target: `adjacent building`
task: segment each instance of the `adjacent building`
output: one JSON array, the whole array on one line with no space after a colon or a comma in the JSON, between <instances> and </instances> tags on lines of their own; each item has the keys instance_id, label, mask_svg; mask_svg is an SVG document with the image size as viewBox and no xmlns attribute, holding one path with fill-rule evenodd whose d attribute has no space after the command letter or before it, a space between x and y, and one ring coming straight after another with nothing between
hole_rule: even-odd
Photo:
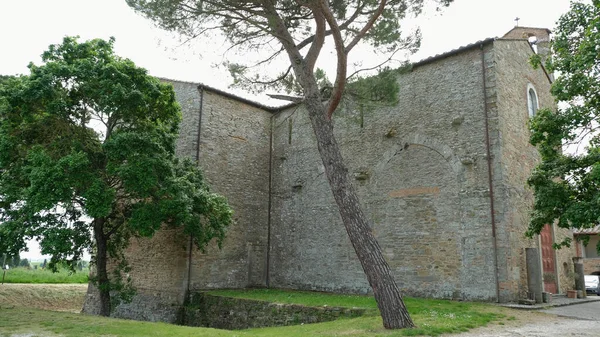
<instances>
[{"instance_id":1,"label":"adjacent building","mask_svg":"<svg viewBox=\"0 0 600 337\"><path fill-rule=\"evenodd\" d=\"M600 225L591 228L574 230L574 235L575 239L574 243L576 248L576 256L583 258L584 270L584 275L600 275L600 256L598 253L597 248L600 243ZM583 239L587 236L587 240Z\"/></svg>"}]
</instances>

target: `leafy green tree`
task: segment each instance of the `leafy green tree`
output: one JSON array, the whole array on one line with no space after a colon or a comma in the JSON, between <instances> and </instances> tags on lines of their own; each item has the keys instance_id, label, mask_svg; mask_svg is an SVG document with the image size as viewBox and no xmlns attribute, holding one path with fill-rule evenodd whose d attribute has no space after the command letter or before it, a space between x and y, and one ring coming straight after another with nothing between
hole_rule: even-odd
<instances>
[{"instance_id":1,"label":"leafy green tree","mask_svg":"<svg viewBox=\"0 0 600 337\"><path fill-rule=\"evenodd\" d=\"M19 254L14 254L16 255L13 255L11 262L9 265L14 268L19 266L21 260Z\"/></svg>"},{"instance_id":2,"label":"leafy green tree","mask_svg":"<svg viewBox=\"0 0 600 337\"><path fill-rule=\"evenodd\" d=\"M535 203L528 235L538 234L546 224L556 223L561 228L590 228L600 223L600 107L600 0L594 0L590 3L573 2L569 11L560 18L551 43L551 55L544 64L549 72L558 72L559 76L552 85L551 92L559 103L559 110L540 109L531 122L531 143L539 148L542 160L530 177L528 183L534 189ZM538 67L543 61L539 57L534 57L531 62ZM568 239L560 244L567 246L571 243Z\"/></svg>"},{"instance_id":3,"label":"leafy green tree","mask_svg":"<svg viewBox=\"0 0 600 337\"><path fill-rule=\"evenodd\" d=\"M0 83L1 85L4 81L5 82L10 78L12 78L12 76L4 75L0 75Z\"/></svg>"},{"instance_id":4,"label":"leafy green tree","mask_svg":"<svg viewBox=\"0 0 600 337\"><path fill-rule=\"evenodd\" d=\"M30 268L30 263L28 259L21 259L18 265L19 267Z\"/></svg>"},{"instance_id":5,"label":"leafy green tree","mask_svg":"<svg viewBox=\"0 0 600 337\"><path fill-rule=\"evenodd\" d=\"M0 267L4 268L4 267L8 265L10 267L16 267L18 266L21 259L19 254L18 252L14 254L10 253L5 253L0 256L0 261L2 264Z\"/></svg>"},{"instance_id":6,"label":"leafy green tree","mask_svg":"<svg viewBox=\"0 0 600 337\"><path fill-rule=\"evenodd\" d=\"M345 94L348 81L348 55L360 44L369 44L368 48L392 55L401 48L414 49L419 46L419 33L402 39L400 21L409 13L420 13L426 0L354 0L350 1L328 0L275 0L253 1L224 0L126 0L130 6L164 28L194 38L218 32L243 54L256 50L272 52L255 64L242 65L231 62L229 66L235 81L244 87L250 84L268 85L281 82L283 86L302 96L289 99L304 102L317 140L318 148L332 192L338 206L343 223L372 288L386 328L401 328L413 326L397 286L360 204L333 132L332 116ZM335 49L334 57L337 61L336 79L331 83L323 78L323 73L315 68L326 39L332 39ZM264 78L252 71L281 57L288 65L276 78ZM390 84L383 89L395 88L395 82L384 74L381 78ZM453 0L429 0L433 3L447 5ZM357 91L365 91L366 85L356 85ZM391 90L379 90L387 94Z\"/></svg>"},{"instance_id":7,"label":"leafy green tree","mask_svg":"<svg viewBox=\"0 0 600 337\"><path fill-rule=\"evenodd\" d=\"M64 264L74 271L85 250L92 250L96 272L95 279L100 295L100 313L109 316L111 307L111 289L130 294L118 271L128 269L122 252L132 236L151 237L162 225L181 226L200 249L214 238L221 244L232 213L225 199L210 192L198 167L188 160L178 160L174 154L181 114L172 87L159 81L127 59L120 58L113 53L113 39L106 41L98 39L80 43L76 38L66 37L60 45L52 45L42 56L44 65L29 64L30 75L9 79L0 86L0 213L0 251L21 251L29 239L39 239L42 253L52 255L47 266L54 270ZM110 278L106 263L111 258L116 266L115 277Z\"/></svg>"},{"instance_id":8,"label":"leafy green tree","mask_svg":"<svg viewBox=\"0 0 600 337\"><path fill-rule=\"evenodd\" d=\"M18 252L16 253L11 253L5 254L5 261L4 265L8 265L10 267L15 268L13 267L18 267L21 260L20 255Z\"/></svg>"}]
</instances>

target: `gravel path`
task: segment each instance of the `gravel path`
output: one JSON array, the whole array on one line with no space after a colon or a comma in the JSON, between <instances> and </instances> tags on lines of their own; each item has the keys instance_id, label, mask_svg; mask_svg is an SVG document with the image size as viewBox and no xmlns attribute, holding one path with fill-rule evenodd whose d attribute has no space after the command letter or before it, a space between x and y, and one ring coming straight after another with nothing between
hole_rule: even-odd
<instances>
[{"instance_id":1,"label":"gravel path","mask_svg":"<svg viewBox=\"0 0 600 337\"><path fill-rule=\"evenodd\" d=\"M515 321L509 321L504 325L491 325L487 327L472 330L466 333L444 336L453 337L552 337L575 336L596 337L600 336L600 302L598 302L554 308L540 312L522 311L515 311Z\"/></svg>"},{"instance_id":2,"label":"gravel path","mask_svg":"<svg viewBox=\"0 0 600 337\"><path fill-rule=\"evenodd\" d=\"M569 306L552 308L544 311L543 312L551 314L558 315L562 317L568 317L581 320L585 320L600 321L600 302L592 302L588 303ZM600 336L600 330L597 335Z\"/></svg>"},{"instance_id":3,"label":"gravel path","mask_svg":"<svg viewBox=\"0 0 600 337\"><path fill-rule=\"evenodd\" d=\"M497 326L478 329L463 334L451 335L453 337L515 337L519 336L528 337L552 337L575 336L583 336L596 337L600 335L600 322L596 321L591 321L577 320L562 318L564 319L557 319L553 322L537 322L515 327Z\"/></svg>"}]
</instances>

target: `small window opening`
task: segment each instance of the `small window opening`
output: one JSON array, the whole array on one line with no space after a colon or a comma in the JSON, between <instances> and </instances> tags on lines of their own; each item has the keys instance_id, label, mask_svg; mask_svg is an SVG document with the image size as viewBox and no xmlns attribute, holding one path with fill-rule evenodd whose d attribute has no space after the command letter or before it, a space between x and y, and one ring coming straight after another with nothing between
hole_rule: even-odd
<instances>
[{"instance_id":1,"label":"small window opening","mask_svg":"<svg viewBox=\"0 0 600 337\"><path fill-rule=\"evenodd\" d=\"M538 48L537 44L538 40L536 36L532 35L528 37L528 41L530 44L532 48L537 55L538 52Z\"/></svg>"},{"instance_id":2,"label":"small window opening","mask_svg":"<svg viewBox=\"0 0 600 337\"><path fill-rule=\"evenodd\" d=\"M527 89L528 95L528 105L529 117L534 117L539 107L538 97L536 92L534 88L529 84Z\"/></svg>"}]
</instances>

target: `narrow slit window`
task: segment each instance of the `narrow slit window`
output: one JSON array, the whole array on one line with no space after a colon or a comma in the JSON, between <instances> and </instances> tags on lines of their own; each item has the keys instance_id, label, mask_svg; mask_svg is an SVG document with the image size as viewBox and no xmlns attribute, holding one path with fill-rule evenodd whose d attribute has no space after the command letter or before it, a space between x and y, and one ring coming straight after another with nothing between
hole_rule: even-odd
<instances>
[{"instance_id":1,"label":"narrow slit window","mask_svg":"<svg viewBox=\"0 0 600 337\"><path fill-rule=\"evenodd\" d=\"M536 92L532 85L528 85L527 93L528 99L528 106L529 116L530 118L535 116L539 107L538 97Z\"/></svg>"}]
</instances>

